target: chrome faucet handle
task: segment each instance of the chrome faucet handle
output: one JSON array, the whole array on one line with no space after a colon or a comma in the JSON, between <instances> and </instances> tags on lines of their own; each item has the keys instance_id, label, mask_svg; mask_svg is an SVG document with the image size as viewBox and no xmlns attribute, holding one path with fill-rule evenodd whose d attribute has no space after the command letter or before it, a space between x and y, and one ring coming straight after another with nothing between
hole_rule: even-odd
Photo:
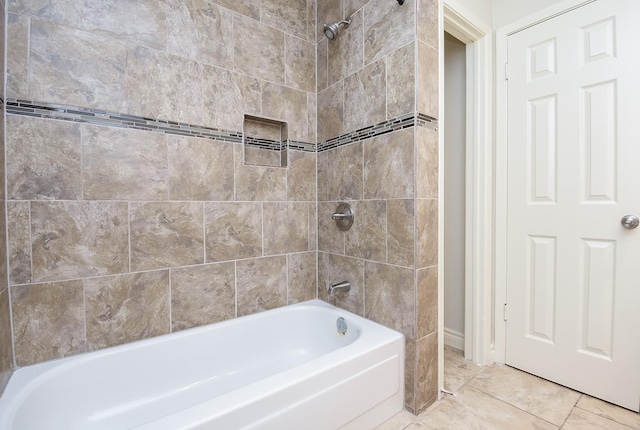
<instances>
[{"instance_id":1,"label":"chrome faucet handle","mask_svg":"<svg viewBox=\"0 0 640 430\"><path fill-rule=\"evenodd\" d=\"M338 204L335 212L330 217L335 221L338 228L343 231L349 230L353 223L354 217L354 213L351 207L348 203L343 202Z\"/></svg>"}]
</instances>

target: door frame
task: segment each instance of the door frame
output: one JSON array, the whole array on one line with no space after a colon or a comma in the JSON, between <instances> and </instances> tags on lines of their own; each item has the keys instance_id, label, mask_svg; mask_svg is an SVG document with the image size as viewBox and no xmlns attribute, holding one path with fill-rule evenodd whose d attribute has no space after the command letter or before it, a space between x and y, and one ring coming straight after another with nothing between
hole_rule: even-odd
<instances>
[{"instance_id":1,"label":"door frame","mask_svg":"<svg viewBox=\"0 0 640 430\"><path fill-rule=\"evenodd\" d=\"M456 0L444 0L442 4L443 30L440 35L440 46L443 46L444 30L466 44L466 132L465 207L465 318L464 349L465 357L481 365L493 362L492 338L493 222L493 30ZM440 379L442 387L444 334L443 306L444 300L444 275L439 276ZM441 117L444 121L444 75L440 72L440 107ZM439 133L439 165L443 166L444 135ZM439 204L440 235L443 239L444 205ZM440 71L444 69L444 49L440 49ZM443 178L441 170L439 194L443 200ZM439 261L443 261L443 240L440 239Z\"/></svg>"},{"instance_id":2,"label":"door frame","mask_svg":"<svg viewBox=\"0 0 640 430\"><path fill-rule=\"evenodd\" d=\"M496 165L495 178L496 183L495 198L495 292L494 312L495 330L494 358L496 362L505 363L506 359L506 331L505 308L507 301L507 224L508 220L507 207L507 128L508 124L507 113L507 42L510 35L597 0L563 0L554 5L509 24L496 30L496 128L495 132L496 142L495 146L496 152L495 161Z\"/></svg>"}]
</instances>

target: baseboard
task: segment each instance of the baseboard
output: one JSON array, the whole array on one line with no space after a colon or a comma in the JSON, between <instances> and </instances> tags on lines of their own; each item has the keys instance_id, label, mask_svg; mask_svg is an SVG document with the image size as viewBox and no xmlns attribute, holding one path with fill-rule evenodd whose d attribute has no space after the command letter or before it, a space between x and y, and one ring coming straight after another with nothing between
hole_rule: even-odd
<instances>
[{"instance_id":1,"label":"baseboard","mask_svg":"<svg viewBox=\"0 0 640 430\"><path fill-rule=\"evenodd\" d=\"M444 332L444 344L459 350L464 351L464 334L454 330L445 327Z\"/></svg>"}]
</instances>

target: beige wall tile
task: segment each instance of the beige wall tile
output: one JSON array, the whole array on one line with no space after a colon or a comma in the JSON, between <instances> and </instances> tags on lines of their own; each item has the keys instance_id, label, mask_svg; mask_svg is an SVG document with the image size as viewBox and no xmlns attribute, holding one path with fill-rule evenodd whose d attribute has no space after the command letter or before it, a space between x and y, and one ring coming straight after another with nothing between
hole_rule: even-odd
<instances>
[{"instance_id":1,"label":"beige wall tile","mask_svg":"<svg viewBox=\"0 0 640 430\"><path fill-rule=\"evenodd\" d=\"M341 26L339 36L333 40L328 42L328 85L333 85L334 83L347 77L361 69L366 64L363 59L363 13L362 10L354 14L349 28Z\"/></svg>"},{"instance_id":2,"label":"beige wall tile","mask_svg":"<svg viewBox=\"0 0 640 430\"><path fill-rule=\"evenodd\" d=\"M365 141L364 146L364 198L414 198L414 136L413 129L384 134Z\"/></svg>"},{"instance_id":3,"label":"beige wall tile","mask_svg":"<svg viewBox=\"0 0 640 430\"><path fill-rule=\"evenodd\" d=\"M99 2L92 0L82 0L82 29L97 33L108 33L128 43L145 46L157 49L164 49L167 36L167 5L165 0L121 0L117 2Z\"/></svg>"},{"instance_id":4,"label":"beige wall tile","mask_svg":"<svg viewBox=\"0 0 640 430\"><path fill-rule=\"evenodd\" d=\"M364 62L368 64L405 45L415 39L415 0L408 0L400 7L397 2L383 0L371 0L363 9L365 18L364 27Z\"/></svg>"},{"instance_id":5,"label":"beige wall tile","mask_svg":"<svg viewBox=\"0 0 640 430\"><path fill-rule=\"evenodd\" d=\"M327 168L327 177L328 183L327 187L328 199L333 200L357 200L363 198L363 142L357 142L328 151Z\"/></svg>"},{"instance_id":6,"label":"beige wall tile","mask_svg":"<svg viewBox=\"0 0 640 430\"><path fill-rule=\"evenodd\" d=\"M9 381L13 364L13 356L12 337L10 315L10 311L9 292L7 288L0 292L0 391L3 391Z\"/></svg>"},{"instance_id":7,"label":"beige wall tile","mask_svg":"<svg viewBox=\"0 0 640 430\"><path fill-rule=\"evenodd\" d=\"M176 331L230 319L235 317L235 263L230 262L181 268L171 270L171 315L172 331Z\"/></svg>"},{"instance_id":8,"label":"beige wall tile","mask_svg":"<svg viewBox=\"0 0 640 430\"><path fill-rule=\"evenodd\" d=\"M32 279L31 268L31 237L30 214L30 203L23 201L7 201L8 242L9 264L9 281L11 285L30 283Z\"/></svg>"},{"instance_id":9,"label":"beige wall tile","mask_svg":"<svg viewBox=\"0 0 640 430\"><path fill-rule=\"evenodd\" d=\"M203 139L173 136L167 136L168 147L169 179L169 199L174 200L220 201L233 200L234 194L234 156L232 143Z\"/></svg>"},{"instance_id":10,"label":"beige wall tile","mask_svg":"<svg viewBox=\"0 0 640 430\"><path fill-rule=\"evenodd\" d=\"M416 391L415 395L416 403L416 412L420 413L424 411L436 401L439 393L438 376L438 333L434 332L427 336L416 341L416 353L417 357L416 364Z\"/></svg>"},{"instance_id":11,"label":"beige wall tile","mask_svg":"<svg viewBox=\"0 0 640 430\"><path fill-rule=\"evenodd\" d=\"M199 125L203 122L203 90L202 86L203 76L203 69L200 63L160 51L153 50L142 46L130 46L127 53L126 67L127 75L126 95L127 105L126 110L129 114L176 121Z\"/></svg>"},{"instance_id":12,"label":"beige wall tile","mask_svg":"<svg viewBox=\"0 0 640 430\"><path fill-rule=\"evenodd\" d=\"M11 43L7 44L6 95L9 97L28 99L29 95L28 88L28 83L29 75L28 71L29 53L29 25L30 21L27 16L14 14L7 14L7 38Z\"/></svg>"},{"instance_id":13,"label":"beige wall tile","mask_svg":"<svg viewBox=\"0 0 640 430\"><path fill-rule=\"evenodd\" d=\"M281 167L282 161L282 151L277 151L264 149L245 146L244 151L244 156L245 164L248 165L264 166Z\"/></svg>"},{"instance_id":14,"label":"beige wall tile","mask_svg":"<svg viewBox=\"0 0 640 430\"><path fill-rule=\"evenodd\" d=\"M83 124L82 131L83 181L83 195L86 200L163 200L168 198L168 183L167 146L166 136L159 133L152 133L130 129L124 129Z\"/></svg>"},{"instance_id":15,"label":"beige wall tile","mask_svg":"<svg viewBox=\"0 0 640 430\"><path fill-rule=\"evenodd\" d=\"M219 203L205 203L205 230L206 262L226 261L245 258L258 257L262 255L262 208L260 203L223 202Z\"/></svg>"},{"instance_id":16,"label":"beige wall tile","mask_svg":"<svg viewBox=\"0 0 640 430\"><path fill-rule=\"evenodd\" d=\"M318 202L318 248L319 250L336 254L345 254L345 232L339 230L331 216L335 212L337 204L336 202Z\"/></svg>"},{"instance_id":17,"label":"beige wall tile","mask_svg":"<svg viewBox=\"0 0 640 430\"><path fill-rule=\"evenodd\" d=\"M438 48L438 30L439 26L438 19L438 0L417 0L417 21L418 25L417 30L417 35L419 40L426 43L434 48Z\"/></svg>"},{"instance_id":18,"label":"beige wall tile","mask_svg":"<svg viewBox=\"0 0 640 430\"><path fill-rule=\"evenodd\" d=\"M318 250L318 231L317 208L318 207L317 203L310 203L309 206L309 250Z\"/></svg>"},{"instance_id":19,"label":"beige wall tile","mask_svg":"<svg viewBox=\"0 0 640 430\"><path fill-rule=\"evenodd\" d=\"M350 230L346 231L345 246L345 254L349 256L382 262L386 262L387 258L386 239L387 238L386 231L387 222L386 211L386 201L382 200L352 201L351 205L355 215L354 222Z\"/></svg>"},{"instance_id":20,"label":"beige wall tile","mask_svg":"<svg viewBox=\"0 0 640 430\"><path fill-rule=\"evenodd\" d=\"M414 414L417 414L416 409L416 357L416 341L414 340L405 338L405 397L404 401L405 409Z\"/></svg>"},{"instance_id":21,"label":"beige wall tile","mask_svg":"<svg viewBox=\"0 0 640 430\"><path fill-rule=\"evenodd\" d=\"M417 337L421 338L438 330L438 266L434 266L417 271Z\"/></svg>"},{"instance_id":22,"label":"beige wall tile","mask_svg":"<svg viewBox=\"0 0 640 430\"><path fill-rule=\"evenodd\" d=\"M44 19L66 25L79 26L82 14L82 0L61 0L53 2L46 1L22 0L7 0L7 8L9 12L22 14Z\"/></svg>"},{"instance_id":23,"label":"beige wall tile","mask_svg":"<svg viewBox=\"0 0 640 430\"><path fill-rule=\"evenodd\" d=\"M288 150L288 157L287 192L288 201L316 201L316 154L312 153L293 150Z\"/></svg>"},{"instance_id":24,"label":"beige wall tile","mask_svg":"<svg viewBox=\"0 0 640 430\"><path fill-rule=\"evenodd\" d=\"M317 154L317 162L316 166L317 170L317 198L318 202L329 200L328 189L329 177L329 173L328 171L329 167L328 163L329 155L329 151L322 151Z\"/></svg>"},{"instance_id":25,"label":"beige wall tile","mask_svg":"<svg viewBox=\"0 0 640 430\"><path fill-rule=\"evenodd\" d=\"M345 114L345 131L350 132L375 124L385 121L386 117L386 79L385 62L383 59L370 64L357 72L349 76L345 80Z\"/></svg>"},{"instance_id":26,"label":"beige wall tile","mask_svg":"<svg viewBox=\"0 0 640 430\"><path fill-rule=\"evenodd\" d=\"M234 52L235 66L237 70L264 80L284 84L284 51L284 33L251 19L239 16L234 16Z\"/></svg>"},{"instance_id":27,"label":"beige wall tile","mask_svg":"<svg viewBox=\"0 0 640 430\"><path fill-rule=\"evenodd\" d=\"M295 36L302 39L306 39L308 30L307 25L307 0L262 0L261 5L261 21L266 24L277 29Z\"/></svg>"},{"instance_id":28,"label":"beige wall tile","mask_svg":"<svg viewBox=\"0 0 640 430\"><path fill-rule=\"evenodd\" d=\"M316 88L315 75L315 70L316 66L315 61L315 44L291 35L285 34L285 53L286 57L285 66L285 84L303 91L315 93Z\"/></svg>"},{"instance_id":29,"label":"beige wall tile","mask_svg":"<svg viewBox=\"0 0 640 430\"><path fill-rule=\"evenodd\" d=\"M78 199L81 195L82 183L80 141L80 125L67 122L31 118L23 116L7 115L7 178L8 198L13 199Z\"/></svg>"},{"instance_id":30,"label":"beige wall tile","mask_svg":"<svg viewBox=\"0 0 640 430\"><path fill-rule=\"evenodd\" d=\"M235 170L235 197L237 201L286 201L287 174L286 169L273 167L251 166L244 165L243 160L243 149L241 144L234 144Z\"/></svg>"},{"instance_id":31,"label":"beige wall tile","mask_svg":"<svg viewBox=\"0 0 640 430\"><path fill-rule=\"evenodd\" d=\"M85 313L83 287L81 280L46 284L36 284L11 287L11 304L12 308L16 361L18 366L24 366L47 360L68 356L85 351Z\"/></svg>"},{"instance_id":32,"label":"beige wall tile","mask_svg":"<svg viewBox=\"0 0 640 430\"><path fill-rule=\"evenodd\" d=\"M349 16L351 15L360 9L370 1L371 0L344 0L343 2L344 6L344 10L345 16Z\"/></svg>"},{"instance_id":33,"label":"beige wall tile","mask_svg":"<svg viewBox=\"0 0 640 430\"><path fill-rule=\"evenodd\" d=\"M415 61L415 42L412 41L406 45L392 52L386 57L387 77L386 97L387 109L387 119L389 119L415 111Z\"/></svg>"},{"instance_id":34,"label":"beige wall tile","mask_svg":"<svg viewBox=\"0 0 640 430\"><path fill-rule=\"evenodd\" d=\"M287 305L287 267L286 256L276 256L239 261L236 263L237 269L237 312L238 316L246 315Z\"/></svg>"},{"instance_id":35,"label":"beige wall tile","mask_svg":"<svg viewBox=\"0 0 640 430\"><path fill-rule=\"evenodd\" d=\"M308 203L287 202L267 203L263 203L264 255L271 255L307 251L309 240Z\"/></svg>"},{"instance_id":36,"label":"beige wall tile","mask_svg":"<svg viewBox=\"0 0 640 430\"><path fill-rule=\"evenodd\" d=\"M310 143L317 144L317 95L314 93L307 93L307 104L308 126L308 142Z\"/></svg>"},{"instance_id":37,"label":"beige wall tile","mask_svg":"<svg viewBox=\"0 0 640 430\"><path fill-rule=\"evenodd\" d=\"M438 104L438 84L439 80L438 73L438 51L422 42L418 42L418 72L416 84L417 88L417 111L435 118L439 117Z\"/></svg>"},{"instance_id":38,"label":"beige wall tile","mask_svg":"<svg viewBox=\"0 0 640 430\"><path fill-rule=\"evenodd\" d=\"M166 42L167 52L207 64L233 70L233 15L230 11L205 0L168 0L166 7L167 35Z\"/></svg>"},{"instance_id":39,"label":"beige wall tile","mask_svg":"<svg viewBox=\"0 0 640 430\"><path fill-rule=\"evenodd\" d=\"M305 92L293 89L288 87L267 82L263 83L262 102L262 111L265 116L286 122L288 127L288 138L292 140L304 141L308 141L308 123L307 106L308 108L307 95Z\"/></svg>"},{"instance_id":40,"label":"beige wall tile","mask_svg":"<svg viewBox=\"0 0 640 430\"><path fill-rule=\"evenodd\" d=\"M339 81L318 94L317 105L318 114L317 118L318 136L318 142L323 142L331 138L344 134L344 81Z\"/></svg>"},{"instance_id":41,"label":"beige wall tile","mask_svg":"<svg viewBox=\"0 0 640 430\"><path fill-rule=\"evenodd\" d=\"M241 14L252 18L256 20L260 20L260 2L256 2L255 0L211 0L212 3L215 3Z\"/></svg>"},{"instance_id":42,"label":"beige wall tile","mask_svg":"<svg viewBox=\"0 0 640 430\"><path fill-rule=\"evenodd\" d=\"M416 300L414 284L414 271L410 269L373 262L365 260L364 269L365 293L366 300L365 316L370 319L401 332L410 339L415 339L416 329L415 325L416 305Z\"/></svg>"},{"instance_id":43,"label":"beige wall tile","mask_svg":"<svg viewBox=\"0 0 640 430\"><path fill-rule=\"evenodd\" d=\"M319 252L318 259L318 298L322 299L334 305L362 316L365 314L364 301L365 286L364 277L364 261L360 259L327 253L323 252ZM328 297L328 285L344 281L350 282L351 290L347 293L340 292Z\"/></svg>"},{"instance_id":44,"label":"beige wall tile","mask_svg":"<svg viewBox=\"0 0 640 430\"><path fill-rule=\"evenodd\" d=\"M87 350L95 350L168 333L170 329L169 300L169 270L129 274L84 280L86 301L87 335Z\"/></svg>"},{"instance_id":45,"label":"beige wall tile","mask_svg":"<svg viewBox=\"0 0 640 430\"><path fill-rule=\"evenodd\" d=\"M392 199L386 201L387 217L386 216L387 250L387 263L408 267L414 267L415 241L414 233L415 217L415 201L412 199Z\"/></svg>"},{"instance_id":46,"label":"beige wall tile","mask_svg":"<svg viewBox=\"0 0 640 430\"><path fill-rule=\"evenodd\" d=\"M306 0L307 6L307 41L315 43L316 41L316 20L317 16L316 9L316 0Z\"/></svg>"},{"instance_id":47,"label":"beige wall tile","mask_svg":"<svg viewBox=\"0 0 640 430\"><path fill-rule=\"evenodd\" d=\"M417 239L417 259L416 264L417 268L422 268L437 265L438 261L438 199L417 199L417 212L416 221Z\"/></svg>"},{"instance_id":48,"label":"beige wall tile","mask_svg":"<svg viewBox=\"0 0 640 430\"><path fill-rule=\"evenodd\" d=\"M288 291L287 295L288 299L288 304L292 304L313 299L317 297L317 284L316 280L317 272L317 252L311 252L292 254L287 255L288 275Z\"/></svg>"},{"instance_id":49,"label":"beige wall tile","mask_svg":"<svg viewBox=\"0 0 640 430\"><path fill-rule=\"evenodd\" d=\"M131 267L132 271L148 270L197 264L204 263L203 212L203 204L199 202L148 202L142 203L136 202L130 204L130 219Z\"/></svg>"},{"instance_id":50,"label":"beige wall tile","mask_svg":"<svg viewBox=\"0 0 640 430\"><path fill-rule=\"evenodd\" d=\"M126 76L127 53L125 43L104 35L61 26L50 22L31 19L30 44L29 99L85 107L106 109L121 112L126 110L125 83L131 76Z\"/></svg>"},{"instance_id":51,"label":"beige wall tile","mask_svg":"<svg viewBox=\"0 0 640 430\"><path fill-rule=\"evenodd\" d=\"M128 223L127 204L122 202L69 201L61 202L41 202L33 201L31 205L31 223L33 274L33 281L38 282L79 278L127 272L129 268L128 237Z\"/></svg>"},{"instance_id":52,"label":"beige wall tile","mask_svg":"<svg viewBox=\"0 0 640 430\"><path fill-rule=\"evenodd\" d=\"M434 198L438 197L438 178L439 174L438 141L438 132L424 127L416 127L416 134L417 170L417 197L422 198Z\"/></svg>"},{"instance_id":53,"label":"beige wall tile","mask_svg":"<svg viewBox=\"0 0 640 430\"><path fill-rule=\"evenodd\" d=\"M317 44L317 63L316 67L317 71L317 89L318 93L324 90L328 87L328 41L325 37L322 41Z\"/></svg>"}]
</instances>

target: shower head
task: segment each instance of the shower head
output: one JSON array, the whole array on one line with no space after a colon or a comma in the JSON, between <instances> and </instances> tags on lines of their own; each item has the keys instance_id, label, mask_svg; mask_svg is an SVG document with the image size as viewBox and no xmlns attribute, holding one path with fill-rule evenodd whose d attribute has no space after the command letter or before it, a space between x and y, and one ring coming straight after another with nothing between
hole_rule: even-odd
<instances>
[{"instance_id":1,"label":"shower head","mask_svg":"<svg viewBox=\"0 0 640 430\"><path fill-rule=\"evenodd\" d=\"M351 23L351 18L347 18L338 22L330 24L325 24L323 28L324 33L328 40L332 40L336 39L338 35L339 31L340 25L344 25L347 29Z\"/></svg>"}]
</instances>

